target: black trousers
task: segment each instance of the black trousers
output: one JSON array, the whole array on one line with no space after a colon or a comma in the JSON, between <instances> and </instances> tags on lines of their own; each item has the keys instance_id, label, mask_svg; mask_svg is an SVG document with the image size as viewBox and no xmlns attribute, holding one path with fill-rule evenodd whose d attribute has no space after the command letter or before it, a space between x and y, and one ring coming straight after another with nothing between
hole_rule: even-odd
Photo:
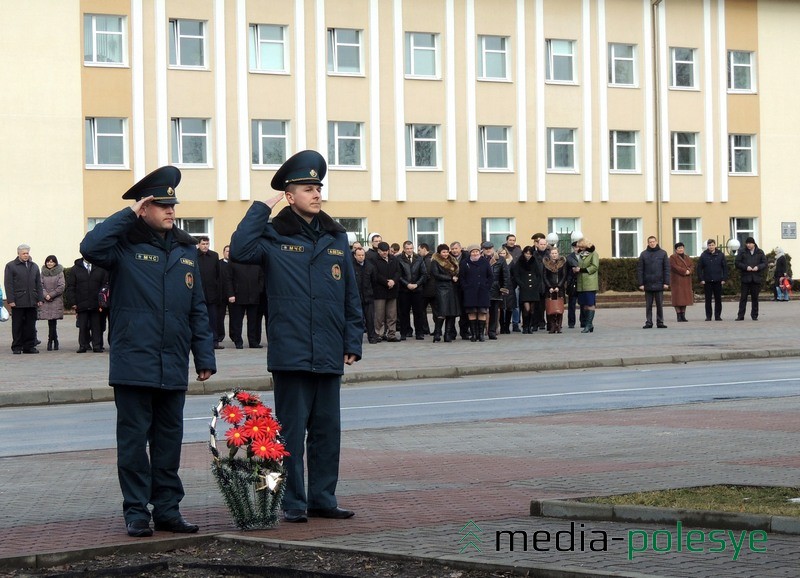
<instances>
[{"instance_id":1,"label":"black trousers","mask_svg":"<svg viewBox=\"0 0 800 578\"><path fill-rule=\"evenodd\" d=\"M424 335L427 324L427 319L425 309L425 298L421 291L400 291L398 295L398 328L401 335L407 337L412 334L412 329L410 321L411 316L413 313L413 330L418 335Z\"/></svg>"},{"instance_id":2,"label":"black trousers","mask_svg":"<svg viewBox=\"0 0 800 578\"><path fill-rule=\"evenodd\" d=\"M180 463L183 434L183 411L186 391L173 391L147 387L115 385L114 389L115 403L117 410L117 465L119 481L123 496L123 510L126 524L134 520L150 520L149 504L153 506L153 518L158 522L168 521L179 516L179 505L184 496L184 489L178 473Z\"/></svg>"},{"instance_id":3,"label":"black trousers","mask_svg":"<svg viewBox=\"0 0 800 578\"><path fill-rule=\"evenodd\" d=\"M29 351L35 348L36 342L36 333L37 307L14 307L10 308L12 325L12 351Z\"/></svg>"},{"instance_id":4,"label":"black trousers","mask_svg":"<svg viewBox=\"0 0 800 578\"><path fill-rule=\"evenodd\" d=\"M226 314L229 310L229 305L227 301L218 304L217 311L215 337L217 341L221 341L225 338L226 334L225 327L225 320Z\"/></svg>"},{"instance_id":5,"label":"black trousers","mask_svg":"<svg viewBox=\"0 0 800 578\"><path fill-rule=\"evenodd\" d=\"M102 349L104 345L103 340L103 314L98 310L77 311L77 323L79 331L79 347L85 349Z\"/></svg>"},{"instance_id":6,"label":"black trousers","mask_svg":"<svg viewBox=\"0 0 800 578\"><path fill-rule=\"evenodd\" d=\"M490 303L487 332L488 335L496 335L499 318L500 306L504 304L502 300L491 300Z\"/></svg>"},{"instance_id":7,"label":"black trousers","mask_svg":"<svg viewBox=\"0 0 800 578\"><path fill-rule=\"evenodd\" d=\"M711 281L704 284L705 306L706 319L712 319L712 297L714 302L714 319L721 319L722 307L722 285L721 281Z\"/></svg>"},{"instance_id":8,"label":"black trousers","mask_svg":"<svg viewBox=\"0 0 800 578\"><path fill-rule=\"evenodd\" d=\"M575 290L568 297L567 311L568 317L568 327L574 327L576 323L576 315L575 311L577 304L577 290Z\"/></svg>"},{"instance_id":9,"label":"black trousers","mask_svg":"<svg viewBox=\"0 0 800 578\"><path fill-rule=\"evenodd\" d=\"M245 313L247 316L247 332L248 344L250 347L260 345L262 336L260 306L259 304L245 305L241 305L234 303L229 306L230 311L229 330L232 341L237 345L243 345L242 329Z\"/></svg>"},{"instance_id":10,"label":"black trousers","mask_svg":"<svg viewBox=\"0 0 800 578\"><path fill-rule=\"evenodd\" d=\"M208 312L209 322L209 327L212 334L214 343L218 343L221 339L221 336L217 333L218 322L217 324L218 307L216 303L207 303L206 304Z\"/></svg>"},{"instance_id":11,"label":"black trousers","mask_svg":"<svg viewBox=\"0 0 800 578\"><path fill-rule=\"evenodd\" d=\"M532 326L535 324L538 324L539 328L546 326L546 319L545 296L542 294L540 297L539 301L535 301L533 307L533 318L531 322Z\"/></svg>"},{"instance_id":12,"label":"black trousers","mask_svg":"<svg viewBox=\"0 0 800 578\"><path fill-rule=\"evenodd\" d=\"M374 311L374 304L372 301L366 302L362 301L361 305L362 305L363 319L369 343L377 341L377 335L375 330Z\"/></svg>"},{"instance_id":13,"label":"black trousers","mask_svg":"<svg viewBox=\"0 0 800 578\"><path fill-rule=\"evenodd\" d=\"M739 319L744 317L749 296L752 304L751 309L751 319L757 319L759 314L759 294L761 283L755 282L741 282L741 295L739 303L738 315Z\"/></svg>"},{"instance_id":14,"label":"black trousers","mask_svg":"<svg viewBox=\"0 0 800 578\"><path fill-rule=\"evenodd\" d=\"M276 418L281 422L285 448L291 455L283 459L287 471L285 492L283 500L283 510L317 508L332 508L338 506L335 494L339 471L341 430L340 409L340 376L332 374L317 374L301 371L273 371ZM308 489L306 494L304 456L307 463Z\"/></svg>"},{"instance_id":15,"label":"black trousers","mask_svg":"<svg viewBox=\"0 0 800 578\"><path fill-rule=\"evenodd\" d=\"M663 308L663 291L645 291L646 303L646 322L649 326L653 324L652 316L652 312L654 301L656 306L656 315L657 325L664 325Z\"/></svg>"}]
</instances>

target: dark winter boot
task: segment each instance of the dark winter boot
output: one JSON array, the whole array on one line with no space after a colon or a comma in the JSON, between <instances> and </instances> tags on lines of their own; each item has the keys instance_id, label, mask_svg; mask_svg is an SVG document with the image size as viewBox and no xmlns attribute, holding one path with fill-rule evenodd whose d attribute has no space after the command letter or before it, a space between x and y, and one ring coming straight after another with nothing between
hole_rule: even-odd
<instances>
[{"instance_id":1,"label":"dark winter boot","mask_svg":"<svg viewBox=\"0 0 800 578\"><path fill-rule=\"evenodd\" d=\"M455 317L447 317L445 321L444 342L452 342L457 334L455 326Z\"/></svg>"},{"instance_id":2,"label":"dark winter boot","mask_svg":"<svg viewBox=\"0 0 800 578\"><path fill-rule=\"evenodd\" d=\"M435 318L435 326L433 334L433 342L441 342L442 338L442 329L444 322L444 318Z\"/></svg>"},{"instance_id":3,"label":"dark winter boot","mask_svg":"<svg viewBox=\"0 0 800 578\"><path fill-rule=\"evenodd\" d=\"M470 332L470 336L469 340L472 342L476 342L478 340L477 337L477 320L470 320L469 323Z\"/></svg>"},{"instance_id":4,"label":"dark winter boot","mask_svg":"<svg viewBox=\"0 0 800 578\"><path fill-rule=\"evenodd\" d=\"M594 328L593 325L593 321L595 314L595 310L587 310L585 317L585 323L584 328L580 333L592 333Z\"/></svg>"},{"instance_id":5,"label":"dark winter boot","mask_svg":"<svg viewBox=\"0 0 800 578\"><path fill-rule=\"evenodd\" d=\"M474 331L477 333L478 341L483 342L485 341L484 336L484 331L486 322L482 320L475 320L475 327Z\"/></svg>"},{"instance_id":6,"label":"dark winter boot","mask_svg":"<svg viewBox=\"0 0 800 578\"><path fill-rule=\"evenodd\" d=\"M579 323L581 328L585 328L586 310L582 308L580 309L579 318Z\"/></svg>"}]
</instances>

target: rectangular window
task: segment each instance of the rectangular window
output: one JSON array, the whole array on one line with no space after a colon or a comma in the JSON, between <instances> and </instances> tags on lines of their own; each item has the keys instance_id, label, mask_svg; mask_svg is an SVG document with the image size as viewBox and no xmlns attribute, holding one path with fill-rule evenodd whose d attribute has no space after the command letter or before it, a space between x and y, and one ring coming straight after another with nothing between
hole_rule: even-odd
<instances>
[{"instance_id":1,"label":"rectangular window","mask_svg":"<svg viewBox=\"0 0 800 578\"><path fill-rule=\"evenodd\" d=\"M127 167L127 120L123 118L85 118L85 163L87 167Z\"/></svg>"},{"instance_id":2,"label":"rectangular window","mask_svg":"<svg viewBox=\"0 0 800 578\"><path fill-rule=\"evenodd\" d=\"M674 236L675 242L682 242L685 246L685 253L690 256L697 256L700 252L701 242L700 219L696 218L673 218L674 232Z\"/></svg>"},{"instance_id":3,"label":"rectangular window","mask_svg":"<svg viewBox=\"0 0 800 578\"><path fill-rule=\"evenodd\" d=\"M436 253L436 246L444 241L440 240L443 238L442 226L443 222L441 218L408 218L408 239L412 241L416 247L422 243L426 243L430 248L432 253Z\"/></svg>"},{"instance_id":4,"label":"rectangular window","mask_svg":"<svg viewBox=\"0 0 800 578\"><path fill-rule=\"evenodd\" d=\"M125 16L84 14L84 63L95 65L127 65L127 25Z\"/></svg>"},{"instance_id":5,"label":"rectangular window","mask_svg":"<svg viewBox=\"0 0 800 578\"><path fill-rule=\"evenodd\" d=\"M754 135L743 135L731 134L729 137L729 167L728 169L730 174L753 174L756 172L754 164Z\"/></svg>"},{"instance_id":6,"label":"rectangular window","mask_svg":"<svg viewBox=\"0 0 800 578\"><path fill-rule=\"evenodd\" d=\"M208 218L176 218L175 225L197 239L202 236L208 236L210 241L211 246L214 246L214 239L213 234L212 219Z\"/></svg>"},{"instance_id":7,"label":"rectangular window","mask_svg":"<svg viewBox=\"0 0 800 578\"><path fill-rule=\"evenodd\" d=\"M574 82L574 41L566 40L546 39L546 80L558 82Z\"/></svg>"},{"instance_id":8,"label":"rectangular window","mask_svg":"<svg viewBox=\"0 0 800 578\"><path fill-rule=\"evenodd\" d=\"M509 169L509 128L500 126L481 126L479 130L478 168L482 169Z\"/></svg>"},{"instance_id":9,"label":"rectangular window","mask_svg":"<svg viewBox=\"0 0 800 578\"><path fill-rule=\"evenodd\" d=\"M636 62L635 58L636 54L635 45L627 44L623 44L609 43L608 48L608 81L610 85L627 86L636 86Z\"/></svg>"},{"instance_id":10,"label":"rectangular window","mask_svg":"<svg viewBox=\"0 0 800 578\"><path fill-rule=\"evenodd\" d=\"M696 88L695 61L695 50L690 48L671 48L672 74L672 88Z\"/></svg>"},{"instance_id":11,"label":"rectangular window","mask_svg":"<svg viewBox=\"0 0 800 578\"><path fill-rule=\"evenodd\" d=\"M87 221L87 232L93 230L96 225L101 223L106 219L104 218L88 218Z\"/></svg>"},{"instance_id":12,"label":"rectangular window","mask_svg":"<svg viewBox=\"0 0 800 578\"><path fill-rule=\"evenodd\" d=\"M641 223L640 219L632 218L614 218L612 221L612 256L616 258L627 257L638 257L640 250L640 231Z\"/></svg>"},{"instance_id":13,"label":"rectangular window","mask_svg":"<svg viewBox=\"0 0 800 578\"><path fill-rule=\"evenodd\" d=\"M699 168L697 162L698 157L697 144L697 139L698 133L672 132L671 170L677 172L698 172Z\"/></svg>"},{"instance_id":14,"label":"rectangular window","mask_svg":"<svg viewBox=\"0 0 800 578\"><path fill-rule=\"evenodd\" d=\"M198 68L206 66L205 57L205 38L206 22L197 20L173 19L169 21L169 34L170 38L169 53L169 62L170 66Z\"/></svg>"},{"instance_id":15,"label":"rectangular window","mask_svg":"<svg viewBox=\"0 0 800 578\"><path fill-rule=\"evenodd\" d=\"M352 122L328 122L328 164L331 166L354 166L359 167L363 166L362 159L363 158L362 123Z\"/></svg>"},{"instance_id":16,"label":"rectangular window","mask_svg":"<svg viewBox=\"0 0 800 578\"><path fill-rule=\"evenodd\" d=\"M478 35L478 78L483 80L492 79L508 80L508 38L499 36L492 36Z\"/></svg>"},{"instance_id":17,"label":"rectangular window","mask_svg":"<svg viewBox=\"0 0 800 578\"><path fill-rule=\"evenodd\" d=\"M207 165L208 137L208 119L186 118L171 118L172 130L171 138L172 148L172 163L190 165Z\"/></svg>"},{"instance_id":18,"label":"rectangular window","mask_svg":"<svg viewBox=\"0 0 800 578\"><path fill-rule=\"evenodd\" d=\"M609 136L610 166L610 171L621 172L634 172L638 171L638 133L635 131L610 131Z\"/></svg>"},{"instance_id":19,"label":"rectangular window","mask_svg":"<svg viewBox=\"0 0 800 578\"><path fill-rule=\"evenodd\" d=\"M565 256L572 252L572 233L576 231L580 231L580 219L576 218L548 218L548 233L554 233L558 235L559 240L557 246L562 256Z\"/></svg>"},{"instance_id":20,"label":"rectangular window","mask_svg":"<svg viewBox=\"0 0 800 578\"><path fill-rule=\"evenodd\" d=\"M438 127L437 125L417 124L406 125L406 166L409 168L435 168L439 166Z\"/></svg>"},{"instance_id":21,"label":"rectangular window","mask_svg":"<svg viewBox=\"0 0 800 578\"><path fill-rule=\"evenodd\" d=\"M350 237L351 232L355 237L355 240L365 245L367 241L367 218L338 217L334 217L333 220L337 222L344 227Z\"/></svg>"},{"instance_id":22,"label":"rectangular window","mask_svg":"<svg viewBox=\"0 0 800 578\"><path fill-rule=\"evenodd\" d=\"M575 129L559 128L548 128L548 170L559 171L575 171Z\"/></svg>"},{"instance_id":23,"label":"rectangular window","mask_svg":"<svg viewBox=\"0 0 800 578\"><path fill-rule=\"evenodd\" d=\"M504 244L508 235L514 234L515 222L514 218L481 218L482 241L488 241L493 242L496 251Z\"/></svg>"},{"instance_id":24,"label":"rectangular window","mask_svg":"<svg viewBox=\"0 0 800 578\"><path fill-rule=\"evenodd\" d=\"M278 25L252 24L249 27L249 67L251 71L288 73L288 53L286 41L286 27Z\"/></svg>"},{"instance_id":25,"label":"rectangular window","mask_svg":"<svg viewBox=\"0 0 800 578\"><path fill-rule=\"evenodd\" d=\"M361 61L361 31L353 29L341 29L333 28L328 30L328 44L327 67L328 72L342 74L362 74Z\"/></svg>"},{"instance_id":26,"label":"rectangular window","mask_svg":"<svg viewBox=\"0 0 800 578\"><path fill-rule=\"evenodd\" d=\"M278 120L251 120L251 135L252 165L257 166L280 166L286 160L288 147L287 126L289 122Z\"/></svg>"},{"instance_id":27,"label":"rectangular window","mask_svg":"<svg viewBox=\"0 0 800 578\"><path fill-rule=\"evenodd\" d=\"M757 241L756 232L756 218L748 218L734 217L730 219L731 231L731 238L736 239L740 242L740 246L743 251L746 238L751 237L755 238Z\"/></svg>"},{"instance_id":28,"label":"rectangular window","mask_svg":"<svg viewBox=\"0 0 800 578\"><path fill-rule=\"evenodd\" d=\"M728 91L745 92L755 92L753 52L739 51L728 51L727 76Z\"/></svg>"},{"instance_id":29,"label":"rectangular window","mask_svg":"<svg viewBox=\"0 0 800 578\"><path fill-rule=\"evenodd\" d=\"M410 33L406 33L405 44L405 75L413 77L439 78L438 34L428 33Z\"/></svg>"}]
</instances>

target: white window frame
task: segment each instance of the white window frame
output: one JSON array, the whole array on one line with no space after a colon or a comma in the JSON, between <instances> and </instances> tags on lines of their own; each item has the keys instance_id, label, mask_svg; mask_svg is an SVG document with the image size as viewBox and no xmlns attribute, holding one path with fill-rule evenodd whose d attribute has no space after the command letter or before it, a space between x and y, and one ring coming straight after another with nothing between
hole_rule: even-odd
<instances>
[{"instance_id":1,"label":"white window frame","mask_svg":"<svg viewBox=\"0 0 800 578\"><path fill-rule=\"evenodd\" d=\"M113 67L128 67L127 17L123 15L103 14L92 14L86 13L84 16L84 66ZM119 40L121 48L121 59L119 62L98 60L98 51L99 37L104 35L113 36L120 36ZM119 20L120 24L120 32L108 31L97 31L97 17L104 18L115 18ZM88 61L85 51L87 40L91 42L92 57ZM88 30L85 28L89 26Z\"/></svg>"},{"instance_id":2,"label":"white window frame","mask_svg":"<svg viewBox=\"0 0 800 578\"><path fill-rule=\"evenodd\" d=\"M481 219L481 233L482 231L481 241L489 241L494 244L495 250L499 250L504 243L508 235L515 235L516 222L514 217L485 217Z\"/></svg>"},{"instance_id":3,"label":"white window frame","mask_svg":"<svg viewBox=\"0 0 800 578\"><path fill-rule=\"evenodd\" d=\"M576 44L574 40L558 39L546 39L546 82L560 84L577 84L576 77L575 54L575 48ZM555 78L557 59L568 59L570 74L569 78ZM558 51L565 46L569 47L569 53Z\"/></svg>"},{"instance_id":4,"label":"white window frame","mask_svg":"<svg viewBox=\"0 0 800 578\"><path fill-rule=\"evenodd\" d=\"M478 52L478 69L477 79L481 81L510 81L509 51L509 38L505 36L491 35L478 35L478 42L477 46ZM503 69L502 74L490 74L491 71L487 70L489 62L489 57L493 55L500 55ZM491 48L486 46L489 40L500 40L501 44L501 48Z\"/></svg>"},{"instance_id":5,"label":"white window frame","mask_svg":"<svg viewBox=\"0 0 800 578\"><path fill-rule=\"evenodd\" d=\"M671 172L679 174L696 174L701 173L699 143L699 133L695 132L688 132L674 131L671 135ZM679 168L679 152L683 149L689 149L693 150L694 158L694 166L690 169L685 169ZM679 143L680 135L692 135L694 142L691 144L683 143Z\"/></svg>"},{"instance_id":6,"label":"white window frame","mask_svg":"<svg viewBox=\"0 0 800 578\"><path fill-rule=\"evenodd\" d=\"M685 246L689 247L687 240L692 244L692 249L685 252L690 256L697 256L703 251L702 238L701 219L694 217L677 217L673 219L673 230L675 243L679 242L683 242ZM691 228L681 228L681 221L691 221Z\"/></svg>"},{"instance_id":7,"label":"white window frame","mask_svg":"<svg viewBox=\"0 0 800 578\"><path fill-rule=\"evenodd\" d=\"M94 229L96 225L97 225L105 221L107 217L101 217L97 218L88 218L87 221L87 232L88 232Z\"/></svg>"},{"instance_id":8,"label":"white window frame","mask_svg":"<svg viewBox=\"0 0 800 578\"><path fill-rule=\"evenodd\" d=\"M497 125L484 125L479 127L478 142L478 168L482 171L493 171L508 172L512 170L511 161L511 140L510 127ZM505 165L501 166L489 166L489 150L502 148L505 156ZM495 131L491 129L502 129L504 136L502 139L492 138L488 134Z\"/></svg>"},{"instance_id":9,"label":"white window frame","mask_svg":"<svg viewBox=\"0 0 800 578\"><path fill-rule=\"evenodd\" d=\"M362 169L365 167L364 160L364 123L353 121L328 121L328 145L329 149L328 154L328 166L332 168L357 169ZM358 163L342 163L340 157L340 147L343 141L357 141L358 147ZM357 128L358 136L340 135L340 125L353 125Z\"/></svg>"},{"instance_id":10,"label":"white window frame","mask_svg":"<svg viewBox=\"0 0 800 578\"><path fill-rule=\"evenodd\" d=\"M751 94L757 92L755 58L755 53L751 51L728 50L727 75L727 91L730 93ZM734 86L736 75L736 69L741 68L749 69L749 86L746 88L738 88ZM735 63L736 55L745 54L749 55L749 64Z\"/></svg>"},{"instance_id":11,"label":"white window frame","mask_svg":"<svg viewBox=\"0 0 800 578\"><path fill-rule=\"evenodd\" d=\"M289 45L287 41L287 26L274 24L256 24L254 23L249 25L249 47L250 51L249 62L249 71L253 73L270 74L287 74L290 72ZM282 56L282 65L278 68L269 68L262 60L261 49L263 45L272 45L279 46ZM262 37L262 34L268 29L280 30L281 40L276 40Z\"/></svg>"},{"instance_id":12,"label":"white window frame","mask_svg":"<svg viewBox=\"0 0 800 578\"><path fill-rule=\"evenodd\" d=\"M85 139L84 144L85 148L89 140L91 140L92 146L92 155L91 162L87 158L89 151L85 149L84 154L85 167L88 169L123 169L128 168L129 164L128 145L128 121L126 118L114 117L87 117L84 123ZM100 139L117 139L121 140L122 153L122 163L101 163L99 157L99 152L102 147L98 146ZM97 120L110 120L121 121L122 133L102 133L98 132Z\"/></svg>"},{"instance_id":13,"label":"white window frame","mask_svg":"<svg viewBox=\"0 0 800 578\"><path fill-rule=\"evenodd\" d=\"M637 257L640 251L642 234L642 218L628 217L626 218L612 218L611 228L612 234L612 258L630 258ZM630 235L634 236L634 241L632 245L632 255L621 255L621 235ZM622 221L634 221L636 224L636 230L632 231L628 229L621 230L620 225Z\"/></svg>"},{"instance_id":14,"label":"white window frame","mask_svg":"<svg viewBox=\"0 0 800 578\"><path fill-rule=\"evenodd\" d=\"M169 68L204 70L208 68L208 42L207 38L208 28L208 21L192 19L169 19L170 40L169 59ZM202 64L183 64L181 56L181 39L193 39L200 40L200 44L202 52ZM188 34L181 33L181 22L189 22L198 23L202 26L200 35ZM174 55L174 63L172 60Z\"/></svg>"},{"instance_id":15,"label":"white window frame","mask_svg":"<svg viewBox=\"0 0 800 578\"><path fill-rule=\"evenodd\" d=\"M758 229L758 217L730 217L730 230L732 239L736 239L740 242L741 250L745 250L745 239L748 237L753 237L758 244L757 228ZM746 221L752 221L751 227L744 227L742 221Z\"/></svg>"},{"instance_id":16,"label":"white window frame","mask_svg":"<svg viewBox=\"0 0 800 578\"><path fill-rule=\"evenodd\" d=\"M443 228L444 223L443 218L437 217L412 217L408 219L408 239L412 241L417 248L422 241L429 245L432 253L436 253L436 247L443 242L444 235ZM434 220L436 223L436 230L426 229L420 229L419 221L424 220ZM420 239L420 235L427 235L435 236L436 241L432 243L428 241Z\"/></svg>"},{"instance_id":17,"label":"white window frame","mask_svg":"<svg viewBox=\"0 0 800 578\"><path fill-rule=\"evenodd\" d=\"M440 56L440 43L439 34L435 33L415 32L406 32L405 37L405 66L404 70L406 78L419 79L441 79ZM425 53L428 52L433 52L433 64L435 70L430 74L416 70L416 57L417 52ZM427 46L416 46L416 38L419 36L433 37L433 47Z\"/></svg>"},{"instance_id":18,"label":"white window frame","mask_svg":"<svg viewBox=\"0 0 800 578\"><path fill-rule=\"evenodd\" d=\"M202 236L209 236L210 247L214 247L213 218L193 217L175 217L175 226L185 231L196 239ZM202 231L196 230L188 230L196 228L194 226L199 223L203 225Z\"/></svg>"},{"instance_id":19,"label":"white window frame","mask_svg":"<svg viewBox=\"0 0 800 578\"><path fill-rule=\"evenodd\" d=\"M439 170L440 166L441 152L441 148L439 140L440 130L440 125L422 123L406 124L406 168L413 170ZM416 165L416 153L417 143L426 143L432 141L434 148L434 165ZM433 127L435 134L433 138L415 136L415 131L417 127Z\"/></svg>"},{"instance_id":20,"label":"white window frame","mask_svg":"<svg viewBox=\"0 0 800 578\"><path fill-rule=\"evenodd\" d=\"M608 82L610 86L617 87L638 87L637 52L637 45L633 44L617 43L608 43ZM621 82L617 77L617 63L629 63L631 76L631 82ZM623 56L617 54L618 49L630 49L631 56Z\"/></svg>"},{"instance_id":21,"label":"white window frame","mask_svg":"<svg viewBox=\"0 0 800 578\"><path fill-rule=\"evenodd\" d=\"M752 134L730 134L728 145L728 171L730 176L750 176L757 175L757 170L756 161L757 157L756 152L756 136ZM745 152L749 155L750 167L750 171L740 171L736 170L736 154L740 152ZM749 139L749 143L746 147L740 143L737 145L737 140L746 138Z\"/></svg>"},{"instance_id":22,"label":"white window frame","mask_svg":"<svg viewBox=\"0 0 800 578\"><path fill-rule=\"evenodd\" d=\"M254 169L271 168L279 167L287 159L288 151L290 150L289 135L289 121L276 119L252 119L251 124L251 164ZM264 144L265 140L273 140L277 142L283 141L283 157L278 163L266 163L262 162L264 155ZM282 130L282 134L264 132L265 125L262 123L280 123Z\"/></svg>"},{"instance_id":23,"label":"white window frame","mask_svg":"<svg viewBox=\"0 0 800 578\"><path fill-rule=\"evenodd\" d=\"M639 131L627 131L613 130L609 132L609 171L612 173L633 174L637 174L641 172L640 166L639 141ZM631 168L623 168L619 166L620 149L633 149L633 162L634 166ZM620 138L623 134L627 135L629 134L633 136L633 142L620 142Z\"/></svg>"},{"instance_id":24,"label":"white window frame","mask_svg":"<svg viewBox=\"0 0 800 578\"><path fill-rule=\"evenodd\" d=\"M571 234L572 232L581 230L580 223L580 218L576 217L572 218L566 217L548 217L548 232L555 233L560 235L564 234ZM564 231L566 228L566 233Z\"/></svg>"},{"instance_id":25,"label":"white window frame","mask_svg":"<svg viewBox=\"0 0 800 578\"><path fill-rule=\"evenodd\" d=\"M210 154L211 150L210 144L210 124L209 119L205 118L173 117L171 120L171 152L172 164L187 167L212 167ZM205 142L205 162L185 162L183 150L184 145L183 139L187 137L198 138L203 138ZM204 122L205 133L192 133L184 130L183 125L186 120L198 120Z\"/></svg>"},{"instance_id":26,"label":"white window frame","mask_svg":"<svg viewBox=\"0 0 800 578\"><path fill-rule=\"evenodd\" d=\"M363 32L361 29L343 28L329 28L327 32L327 46L328 50L327 61L327 70L329 75L358 76L363 76L364 63L363 62ZM338 55L340 48L356 47L358 51L358 70L354 71L348 70L341 70L342 66L339 62ZM344 42L339 39L340 32L355 32L357 36L357 40L355 44L350 42Z\"/></svg>"},{"instance_id":27,"label":"white window frame","mask_svg":"<svg viewBox=\"0 0 800 578\"><path fill-rule=\"evenodd\" d=\"M348 234L353 233L355 236L355 240L359 242L363 245L367 242L367 217L332 217L334 221L338 223L344 227ZM355 227L351 226L353 224L357 225Z\"/></svg>"},{"instance_id":28,"label":"white window frame","mask_svg":"<svg viewBox=\"0 0 800 578\"><path fill-rule=\"evenodd\" d=\"M573 128L553 127L547 129L548 144L547 161L547 172L574 173L578 173L576 141L577 143L577 130ZM571 147L572 151L572 166L555 166L556 158L556 147ZM555 141L556 131L569 131L572 137L572 141Z\"/></svg>"},{"instance_id":29,"label":"white window frame","mask_svg":"<svg viewBox=\"0 0 800 578\"><path fill-rule=\"evenodd\" d=\"M671 83L670 88L676 90L698 90L697 64L697 49L684 47L670 47L671 63ZM678 67L691 66L691 85L678 85ZM678 56L677 51L687 50L691 52L691 60L678 60Z\"/></svg>"}]
</instances>

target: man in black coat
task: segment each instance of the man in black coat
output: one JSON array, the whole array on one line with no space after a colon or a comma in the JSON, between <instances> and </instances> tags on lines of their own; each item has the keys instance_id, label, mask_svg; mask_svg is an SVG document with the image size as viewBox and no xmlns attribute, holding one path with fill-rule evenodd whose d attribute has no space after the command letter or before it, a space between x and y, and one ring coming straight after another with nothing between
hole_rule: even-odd
<instances>
[{"instance_id":1,"label":"man in black coat","mask_svg":"<svg viewBox=\"0 0 800 578\"><path fill-rule=\"evenodd\" d=\"M229 254L229 245L225 245L222 253L223 257L219 261L219 295L215 336L219 341L223 341L226 335L225 326L225 322L226 312L229 316L229 305L228 296L226 295L225 288L230 281Z\"/></svg>"},{"instance_id":2,"label":"man in black coat","mask_svg":"<svg viewBox=\"0 0 800 578\"><path fill-rule=\"evenodd\" d=\"M103 330L103 312L99 309L98 294L100 290L109 280L108 272L103 268L93 265L84 259L80 258L75 260L67 278L66 289L66 300L72 304L72 309L77 313L77 324L79 331L79 348L76 353L83 353L91 349L96 353L104 351Z\"/></svg>"},{"instance_id":3,"label":"man in black coat","mask_svg":"<svg viewBox=\"0 0 800 578\"><path fill-rule=\"evenodd\" d=\"M714 300L714 318L718 321L722 321L721 313L722 309L722 286L726 283L728 276L727 262L724 255L717 249L715 239L707 239L707 248L699 257L696 269L700 284L704 287L706 320L711 322L712 310L712 296Z\"/></svg>"},{"instance_id":4,"label":"man in black coat","mask_svg":"<svg viewBox=\"0 0 800 578\"><path fill-rule=\"evenodd\" d=\"M757 320L759 313L759 294L763 278L762 271L767 268L767 262L765 254L757 245L753 237L748 237L745 242L745 249L736 254L735 265L741 275L741 294L736 321L744 320L748 297L749 295L752 303L751 310L751 320Z\"/></svg>"},{"instance_id":5,"label":"man in black coat","mask_svg":"<svg viewBox=\"0 0 800 578\"><path fill-rule=\"evenodd\" d=\"M646 300L646 321L643 328L648 329L653 327L652 313L653 303L656 303L656 322L658 328L666 328L663 316L663 291L668 288L670 281L670 273L669 258L665 250L661 249L655 236L650 236L647 241L648 247L640 254L637 264L637 276L639 289L645 292Z\"/></svg>"},{"instance_id":6,"label":"man in black coat","mask_svg":"<svg viewBox=\"0 0 800 578\"><path fill-rule=\"evenodd\" d=\"M568 319L568 327L574 329L576 322L575 308L577 304L577 282L578 274L574 272L574 268L580 266L578 253L580 252L577 240L571 243L572 252L566 256L567 266L567 271L566 292L568 296L568 303L567 307Z\"/></svg>"},{"instance_id":7,"label":"man in black coat","mask_svg":"<svg viewBox=\"0 0 800 578\"><path fill-rule=\"evenodd\" d=\"M44 303L44 296L40 268L30 259L30 247L24 244L17 247L18 257L6 265L4 275L5 292L8 305L11 310L12 322L12 353L17 354L36 354L40 352L36 348L36 325L38 307Z\"/></svg>"},{"instance_id":8,"label":"man in black coat","mask_svg":"<svg viewBox=\"0 0 800 578\"><path fill-rule=\"evenodd\" d=\"M546 321L545 298L544 273L544 258L549 257L550 249L545 233L536 233L532 236L534 252L534 258L539 275L542 280L542 284L540 292L540 298L538 302L534 302L533 318L531 321L531 331L537 331L540 329L544 330L547 326Z\"/></svg>"},{"instance_id":9,"label":"man in black coat","mask_svg":"<svg viewBox=\"0 0 800 578\"><path fill-rule=\"evenodd\" d=\"M456 287L458 294L458 302L460 305L460 312L458 324L458 333L464 341L471 338L470 329L470 321L463 305L463 298L461 286L459 283ZM469 260L469 254L463 250L462 244L458 241L455 241L450 244L450 255L454 257L458 260L460 267L464 262ZM450 338L455 339L456 333L451 333Z\"/></svg>"},{"instance_id":10,"label":"man in black coat","mask_svg":"<svg viewBox=\"0 0 800 578\"><path fill-rule=\"evenodd\" d=\"M389 255L390 247L388 243L382 241L378 246L378 258L371 262L375 269L375 275L373 283L374 308L375 312L375 331L378 338L385 338L388 342L401 341L396 334L397 314L397 299L400 274L398 261Z\"/></svg>"},{"instance_id":11,"label":"man in black coat","mask_svg":"<svg viewBox=\"0 0 800 578\"><path fill-rule=\"evenodd\" d=\"M400 271L400 285L398 299L399 330L401 340L411 337L416 330L416 340L424 340L424 329L427 325L424 306L424 286L427 280L427 269L422 257L415 253L412 241L405 241L402 251L396 258L398 262ZM414 327L410 325L410 317L413 311Z\"/></svg>"},{"instance_id":12,"label":"man in black coat","mask_svg":"<svg viewBox=\"0 0 800 578\"><path fill-rule=\"evenodd\" d=\"M353 250L354 269L363 313L363 317L369 344L375 344L380 341L375 331L373 286L375 274L374 265L366 260L366 252L362 246Z\"/></svg>"},{"instance_id":13,"label":"man in black coat","mask_svg":"<svg viewBox=\"0 0 800 578\"><path fill-rule=\"evenodd\" d=\"M244 316L247 315L247 332L248 344L250 348L262 348L261 342L262 332L261 327L260 302L265 290L263 270L259 265L239 263L230 260L228 267L230 274L225 291L229 301L230 315L229 327L230 335L237 349L243 349L243 340L242 333Z\"/></svg>"},{"instance_id":14,"label":"man in black coat","mask_svg":"<svg viewBox=\"0 0 800 578\"><path fill-rule=\"evenodd\" d=\"M208 312L210 328L214 339L214 349L225 349L219 342L221 339L217 332L217 326L218 304L220 293L220 264L219 255L214 251L210 250L210 240L208 236L200 236L198 240L198 248L197 253L198 261L198 265Z\"/></svg>"}]
</instances>

